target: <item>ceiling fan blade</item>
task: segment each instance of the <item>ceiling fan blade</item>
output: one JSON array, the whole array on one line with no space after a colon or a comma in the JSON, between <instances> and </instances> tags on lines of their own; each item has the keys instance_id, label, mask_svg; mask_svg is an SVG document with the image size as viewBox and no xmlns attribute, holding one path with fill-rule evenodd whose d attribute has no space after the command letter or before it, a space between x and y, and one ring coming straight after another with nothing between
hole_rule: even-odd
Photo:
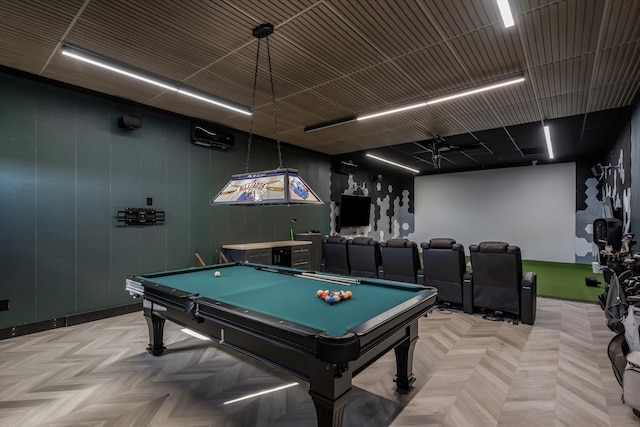
<instances>
[{"instance_id":1,"label":"ceiling fan blade","mask_svg":"<svg viewBox=\"0 0 640 427\"><path fill-rule=\"evenodd\" d=\"M456 152L462 152L469 149L473 149L475 148L482 147L482 143L481 142L477 142L475 143L462 146L452 146L445 148L441 149L440 151L449 153Z\"/></svg>"}]
</instances>

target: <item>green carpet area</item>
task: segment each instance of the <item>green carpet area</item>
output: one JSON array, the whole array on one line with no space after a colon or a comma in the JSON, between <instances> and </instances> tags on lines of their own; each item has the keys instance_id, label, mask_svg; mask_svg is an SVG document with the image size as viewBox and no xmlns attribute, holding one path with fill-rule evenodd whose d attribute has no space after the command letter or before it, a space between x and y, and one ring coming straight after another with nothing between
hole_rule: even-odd
<instances>
[{"instance_id":1,"label":"green carpet area","mask_svg":"<svg viewBox=\"0 0 640 427\"><path fill-rule=\"evenodd\" d=\"M542 296L580 301L597 302L597 296L604 292L604 279L602 274L593 274L591 265L523 260L523 272L527 272L531 271L537 273L537 292L538 296ZM589 287L585 285L585 276L596 277L601 284L597 287Z\"/></svg>"}]
</instances>

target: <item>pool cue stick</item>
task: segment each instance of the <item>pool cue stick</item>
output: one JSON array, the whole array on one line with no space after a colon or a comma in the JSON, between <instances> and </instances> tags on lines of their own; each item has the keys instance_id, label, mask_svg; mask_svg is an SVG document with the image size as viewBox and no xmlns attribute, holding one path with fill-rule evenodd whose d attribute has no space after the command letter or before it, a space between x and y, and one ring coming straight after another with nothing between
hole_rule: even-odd
<instances>
[{"instance_id":1,"label":"pool cue stick","mask_svg":"<svg viewBox=\"0 0 640 427\"><path fill-rule=\"evenodd\" d=\"M302 272L304 273L300 273L300 275L311 278L326 278L335 281L349 283L353 283L357 284L360 283L360 280L356 278L345 277L337 276L331 276L314 273Z\"/></svg>"},{"instance_id":2,"label":"pool cue stick","mask_svg":"<svg viewBox=\"0 0 640 427\"><path fill-rule=\"evenodd\" d=\"M204 266L206 265L198 253L196 251L195 255L196 261L201 265L199 266Z\"/></svg>"},{"instance_id":3,"label":"pool cue stick","mask_svg":"<svg viewBox=\"0 0 640 427\"><path fill-rule=\"evenodd\" d=\"M280 274L296 277L313 280L321 281L336 284L351 286L350 284L343 282L332 280L325 277L315 277L309 274L303 275L305 273L298 273L294 271L286 270L281 270L276 268L257 266L255 270L265 271Z\"/></svg>"},{"instance_id":4,"label":"pool cue stick","mask_svg":"<svg viewBox=\"0 0 640 427\"><path fill-rule=\"evenodd\" d=\"M332 280L327 276L316 276L312 274L306 272L298 273L294 271L286 270L280 270L276 268L257 266L256 270L264 271L286 275L302 278L313 280L321 281L340 285L351 286L351 284L343 281Z\"/></svg>"},{"instance_id":5,"label":"pool cue stick","mask_svg":"<svg viewBox=\"0 0 640 427\"><path fill-rule=\"evenodd\" d=\"M327 278L319 277L315 277L307 275L298 274L294 274L295 278L296 277L307 279L320 281L325 282L342 285L347 286L351 286L351 284L346 282L332 280Z\"/></svg>"},{"instance_id":6,"label":"pool cue stick","mask_svg":"<svg viewBox=\"0 0 640 427\"><path fill-rule=\"evenodd\" d=\"M264 271L281 274L292 276L296 274L295 272L287 270L282 270L275 267L263 266L256 266L255 269L260 271Z\"/></svg>"}]
</instances>

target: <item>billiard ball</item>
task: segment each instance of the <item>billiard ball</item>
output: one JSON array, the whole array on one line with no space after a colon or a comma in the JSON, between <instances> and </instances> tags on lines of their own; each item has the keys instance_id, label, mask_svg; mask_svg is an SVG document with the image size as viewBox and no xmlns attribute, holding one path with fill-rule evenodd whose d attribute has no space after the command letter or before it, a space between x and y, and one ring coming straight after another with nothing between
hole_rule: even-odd
<instances>
[{"instance_id":1,"label":"billiard ball","mask_svg":"<svg viewBox=\"0 0 640 427\"><path fill-rule=\"evenodd\" d=\"M221 275L222 274L218 271L217 271L214 273L215 277L220 277Z\"/></svg>"}]
</instances>

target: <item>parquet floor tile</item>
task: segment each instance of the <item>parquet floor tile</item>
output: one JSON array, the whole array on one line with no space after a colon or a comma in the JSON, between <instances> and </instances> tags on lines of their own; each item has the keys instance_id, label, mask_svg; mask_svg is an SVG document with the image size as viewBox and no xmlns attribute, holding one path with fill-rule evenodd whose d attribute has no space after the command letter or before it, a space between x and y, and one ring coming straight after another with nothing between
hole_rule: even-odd
<instances>
[{"instance_id":1,"label":"parquet floor tile","mask_svg":"<svg viewBox=\"0 0 640 427\"><path fill-rule=\"evenodd\" d=\"M167 322L165 329L165 343L169 349L159 358L146 353L147 326L140 312L103 320L0 341L0 425L16 427L63 426L118 427L141 426L168 427L230 426L314 426L317 421L306 383L224 347L183 334L178 326ZM607 329L602 311L598 305L539 298L536 324L532 326L493 321L455 311L435 311L420 321L420 335L414 357L415 388L407 395L395 393L393 380L396 361L392 351L356 377L345 415L345 426L409 427L414 426L518 426L640 426L640 420L620 401L621 389L614 377L605 351L613 333ZM229 399L298 381L296 386L234 404L224 405Z\"/></svg>"}]
</instances>

